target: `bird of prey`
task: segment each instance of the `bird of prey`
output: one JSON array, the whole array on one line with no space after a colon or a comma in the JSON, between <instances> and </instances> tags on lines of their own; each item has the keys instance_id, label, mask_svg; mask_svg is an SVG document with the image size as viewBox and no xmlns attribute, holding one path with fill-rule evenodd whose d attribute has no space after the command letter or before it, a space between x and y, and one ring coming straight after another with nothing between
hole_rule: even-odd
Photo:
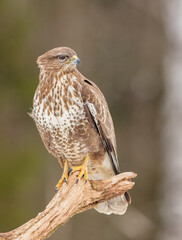
<instances>
[{"instance_id":1,"label":"bird of prey","mask_svg":"<svg viewBox=\"0 0 182 240\"><path fill-rule=\"evenodd\" d=\"M81 63L75 51L67 47L59 47L48 51L37 59L38 68L40 68L39 83L34 96L33 103L33 109L31 115L35 122L41 137L48 151L57 158L63 170L63 174L56 187L58 191L65 180L66 183L68 176L69 168L73 171L79 171L77 182L82 178L94 180L104 179L120 173L117 153L115 133L112 119L105 99L98 87L94 83L83 76L77 69L77 64ZM128 192L118 197L97 205L96 210L102 213L109 214L124 214L130 201Z\"/></svg>"}]
</instances>

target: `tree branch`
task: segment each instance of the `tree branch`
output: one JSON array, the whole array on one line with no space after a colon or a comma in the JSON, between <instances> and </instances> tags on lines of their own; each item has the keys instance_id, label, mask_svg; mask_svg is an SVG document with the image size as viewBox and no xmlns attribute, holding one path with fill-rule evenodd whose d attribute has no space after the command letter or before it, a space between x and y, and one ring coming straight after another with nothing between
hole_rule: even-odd
<instances>
[{"instance_id":1,"label":"tree branch","mask_svg":"<svg viewBox=\"0 0 182 240\"><path fill-rule=\"evenodd\" d=\"M77 173L72 173L68 180L68 184L65 183L59 191L55 195L49 203L44 211L40 213L34 218L29 221L16 229L6 233L0 233L0 240L25 240L40 240L48 238L60 225L66 222L77 213L81 212L94 207L99 203L118 196L132 188L135 183L130 180L136 177L136 174L131 172L125 172L104 180L88 181L86 185L84 179L80 180L76 185Z\"/></svg>"}]
</instances>

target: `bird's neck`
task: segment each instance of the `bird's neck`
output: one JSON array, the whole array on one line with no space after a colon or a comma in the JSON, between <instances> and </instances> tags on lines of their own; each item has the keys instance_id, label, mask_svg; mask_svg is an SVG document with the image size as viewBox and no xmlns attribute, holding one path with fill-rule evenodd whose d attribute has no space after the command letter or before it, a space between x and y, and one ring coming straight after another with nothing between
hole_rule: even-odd
<instances>
[{"instance_id":1,"label":"bird's neck","mask_svg":"<svg viewBox=\"0 0 182 240\"><path fill-rule=\"evenodd\" d=\"M60 81L62 79L67 79L69 82L70 76L74 76L78 79L82 76L80 72L75 68L73 69L69 69L65 70L59 69L55 70L45 69L40 69L39 79L40 83L40 85L43 84L51 86L54 81Z\"/></svg>"}]
</instances>

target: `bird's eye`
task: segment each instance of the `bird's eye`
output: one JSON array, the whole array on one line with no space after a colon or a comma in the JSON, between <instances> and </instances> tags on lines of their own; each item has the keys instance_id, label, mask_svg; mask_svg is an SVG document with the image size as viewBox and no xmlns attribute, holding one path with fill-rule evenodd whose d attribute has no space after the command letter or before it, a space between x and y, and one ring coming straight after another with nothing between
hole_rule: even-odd
<instances>
[{"instance_id":1,"label":"bird's eye","mask_svg":"<svg viewBox=\"0 0 182 240\"><path fill-rule=\"evenodd\" d=\"M59 60L64 61L66 58L66 56L64 55L59 55L58 58Z\"/></svg>"}]
</instances>

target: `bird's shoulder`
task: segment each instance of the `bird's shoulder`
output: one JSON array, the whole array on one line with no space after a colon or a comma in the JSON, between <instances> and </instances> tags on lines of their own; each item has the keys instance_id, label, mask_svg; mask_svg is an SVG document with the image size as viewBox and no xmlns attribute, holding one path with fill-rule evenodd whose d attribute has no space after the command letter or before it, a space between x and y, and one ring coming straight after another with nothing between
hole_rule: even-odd
<instances>
[{"instance_id":1,"label":"bird's shoulder","mask_svg":"<svg viewBox=\"0 0 182 240\"><path fill-rule=\"evenodd\" d=\"M81 83L82 88L81 92L82 98L84 103L87 102L93 103L97 109L96 109L98 113L100 112L102 108L104 108L108 109L108 106L105 98L103 94L97 85L92 81L82 75L80 75L79 80L80 85Z\"/></svg>"}]
</instances>

